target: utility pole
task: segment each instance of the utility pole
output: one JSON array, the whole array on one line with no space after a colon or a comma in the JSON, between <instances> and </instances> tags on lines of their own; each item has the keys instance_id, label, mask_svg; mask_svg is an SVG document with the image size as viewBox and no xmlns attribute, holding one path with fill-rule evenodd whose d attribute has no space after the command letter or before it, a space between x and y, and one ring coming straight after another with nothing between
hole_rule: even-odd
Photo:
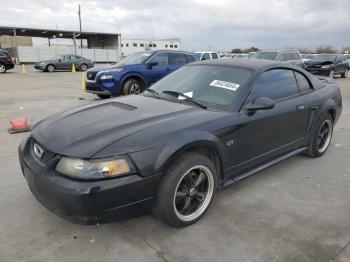
<instances>
[{"instance_id":1,"label":"utility pole","mask_svg":"<svg viewBox=\"0 0 350 262\"><path fill-rule=\"evenodd\" d=\"M83 41L82 37L81 33L82 35L82 31L81 16L81 8L79 3L78 5L78 10L79 22L80 34L80 38L81 42L80 40L81 52L82 52L83 45Z\"/></svg>"}]
</instances>

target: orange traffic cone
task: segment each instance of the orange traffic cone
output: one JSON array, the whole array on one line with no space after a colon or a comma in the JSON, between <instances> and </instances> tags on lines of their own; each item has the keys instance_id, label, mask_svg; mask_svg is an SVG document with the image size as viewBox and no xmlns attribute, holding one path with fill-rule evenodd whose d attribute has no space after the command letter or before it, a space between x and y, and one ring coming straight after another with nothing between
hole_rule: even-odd
<instances>
[{"instance_id":1,"label":"orange traffic cone","mask_svg":"<svg viewBox=\"0 0 350 262\"><path fill-rule=\"evenodd\" d=\"M8 129L8 132L12 134L17 133L25 132L30 131L30 126L29 128L27 117L18 117L20 118L13 119L9 121L11 128Z\"/></svg>"}]
</instances>

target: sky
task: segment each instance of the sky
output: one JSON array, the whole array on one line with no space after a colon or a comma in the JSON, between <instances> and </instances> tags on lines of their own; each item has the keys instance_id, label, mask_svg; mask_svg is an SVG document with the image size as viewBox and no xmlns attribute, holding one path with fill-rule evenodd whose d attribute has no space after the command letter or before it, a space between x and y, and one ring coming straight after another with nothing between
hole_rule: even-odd
<instances>
[{"instance_id":1,"label":"sky","mask_svg":"<svg viewBox=\"0 0 350 262\"><path fill-rule=\"evenodd\" d=\"M104 0L96 1L88 0L84 1L68 0L49 1L45 0L0 0L0 26L17 26L56 29L75 30L79 28L77 12L77 6L81 3L82 13L82 26L84 31L121 33L123 38L161 38L180 37L182 42L182 49L191 50L201 50L208 49L221 51L254 46L264 49L293 47L298 48L315 48L321 45L330 45L339 48L350 45L350 0L174 0Z\"/></svg>"}]
</instances>

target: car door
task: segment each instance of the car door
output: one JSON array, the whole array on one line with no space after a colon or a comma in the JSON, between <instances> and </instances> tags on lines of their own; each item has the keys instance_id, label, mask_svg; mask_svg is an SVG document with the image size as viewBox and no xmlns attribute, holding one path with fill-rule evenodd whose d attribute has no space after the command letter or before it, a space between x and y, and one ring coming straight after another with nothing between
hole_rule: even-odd
<instances>
[{"instance_id":1,"label":"car door","mask_svg":"<svg viewBox=\"0 0 350 262\"><path fill-rule=\"evenodd\" d=\"M210 60L210 54L208 53L203 53L203 54L200 59L201 60Z\"/></svg>"},{"instance_id":2,"label":"car door","mask_svg":"<svg viewBox=\"0 0 350 262\"><path fill-rule=\"evenodd\" d=\"M235 157L235 174L243 173L278 156L301 146L307 131L309 112L307 102L305 97L299 93L298 86L293 71L288 69L274 69L264 72L258 76L251 85L251 91L246 101L239 114L240 127L238 129L236 138L238 153ZM253 114L247 112L246 106L252 103L259 97L266 97L272 99L276 105L272 109L255 111Z\"/></svg>"},{"instance_id":3,"label":"car door","mask_svg":"<svg viewBox=\"0 0 350 262\"><path fill-rule=\"evenodd\" d=\"M168 55L168 67L169 73L170 73L176 70L186 64L186 58L184 54L182 53L169 52Z\"/></svg>"},{"instance_id":4,"label":"car door","mask_svg":"<svg viewBox=\"0 0 350 262\"><path fill-rule=\"evenodd\" d=\"M156 82L162 78L170 72L170 70L168 67L169 63L168 62L168 52L161 52L152 56L150 60L149 60L147 64L152 64L152 63L156 64L148 68L148 72L147 72L150 76L151 84L152 84Z\"/></svg>"}]
</instances>

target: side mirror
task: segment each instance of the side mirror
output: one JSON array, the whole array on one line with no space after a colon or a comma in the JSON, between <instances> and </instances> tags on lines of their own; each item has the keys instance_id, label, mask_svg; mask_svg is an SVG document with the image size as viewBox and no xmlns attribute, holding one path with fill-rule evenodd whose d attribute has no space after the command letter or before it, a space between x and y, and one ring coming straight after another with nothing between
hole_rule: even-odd
<instances>
[{"instance_id":1,"label":"side mirror","mask_svg":"<svg viewBox=\"0 0 350 262\"><path fill-rule=\"evenodd\" d=\"M148 63L147 64L148 68L150 69L154 66L158 65L158 62L150 62Z\"/></svg>"},{"instance_id":2,"label":"side mirror","mask_svg":"<svg viewBox=\"0 0 350 262\"><path fill-rule=\"evenodd\" d=\"M272 109L275 105L275 103L269 98L263 97L259 97L261 98L257 98L253 103L249 104L246 108L249 113L253 113L256 111L261 110L265 110Z\"/></svg>"}]
</instances>

